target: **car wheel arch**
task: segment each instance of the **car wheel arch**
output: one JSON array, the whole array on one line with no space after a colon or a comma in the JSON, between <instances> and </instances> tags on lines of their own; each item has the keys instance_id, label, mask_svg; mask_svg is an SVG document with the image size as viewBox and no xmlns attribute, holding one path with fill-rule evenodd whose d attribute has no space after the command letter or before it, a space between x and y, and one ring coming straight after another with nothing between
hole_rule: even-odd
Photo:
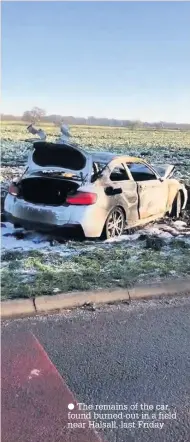
<instances>
[{"instance_id":1,"label":"car wheel arch","mask_svg":"<svg viewBox=\"0 0 190 442\"><path fill-rule=\"evenodd\" d=\"M176 191L175 195L173 199L172 206L175 201L179 192L180 195L181 197L181 205L182 209L186 200L186 196L183 188L181 187L179 187Z\"/></svg>"},{"instance_id":2,"label":"car wheel arch","mask_svg":"<svg viewBox=\"0 0 190 442\"><path fill-rule=\"evenodd\" d=\"M107 238L106 237L106 225L109 218L109 217L114 210L119 209L122 211L124 219L124 224L126 223L126 219L127 219L125 210L123 206L119 204L117 204L113 206L107 215L103 228L101 236L101 239L109 239Z\"/></svg>"},{"instance_id":3,"label":"car wheel arch","mask_svg":"<svg viewBox=\"0 0 190 442\"><path fill-rule=\"evenodd\" d=\"M183 207L184 201L183 203L183 198L185 197L182 189L178 189L176 193L175 194L175 198L174 196L173 201L171 206L170 215L172 217L179 218L180 215ZM179 199L178 197L179 195ZM179 214L178 212L179 210Z\"/></svg>"},{"instance_id":4,"label":"car wheel arch","mask_svg":"<svg viewBox=\"0 0 190 442\"><path fill-rule=\"evenodd\" d=\"M181 195L181 199L182 209L186 200L186 196L184 191L181 187L181 189L179 189L179 191Z\"/></svg>"},{"instance_id":5,"label":"car wheel arch","mask_svg":"<svg viewBox=\"0 0 190 442\"><path fill-rule=\"evenodd\" d=\"M125 223L127 220L127 214L124 208L121 204L117 204L112 207L107 215L105 222L106 222L106 221L108 217L112 211L113 210L117 208L121 209L123 212L125 219Z\"/></svg>"}]
</instances>

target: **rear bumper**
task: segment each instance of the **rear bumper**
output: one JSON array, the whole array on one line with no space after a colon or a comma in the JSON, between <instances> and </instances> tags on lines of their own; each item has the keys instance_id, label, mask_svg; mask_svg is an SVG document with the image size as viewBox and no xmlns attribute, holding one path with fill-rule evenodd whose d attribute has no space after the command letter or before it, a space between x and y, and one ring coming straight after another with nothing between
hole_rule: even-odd
<instances>
[{"instance_id":1,"label":"rear bumper","mask_svg":"<svg viewBox=\"0 0 190 442\"><path fill-rule=\"evenodd\" d=\"M107 215L105 210L99 208L96 204L88 206L51 206L35 205L19 199L11 195L6 196L4 210L7 221L11 222L11 223L20 225L27 229L48 232L69 229L82 230L85 237L94 238L100 237L102 232L105 221Z\"/></svg>"},{"instance_id":2,"label":"rear bumper","mask_svg":"<svg viewBox=\"0 0 190 442\"><path fill-rule=\"evenodd\" d=\"M11 223L19 227L23 227L27 230L34 230L39 232L50 233L60 234L61 233L68 235L71 234L71 235L84 236L84 232L81 225L79 224L64 224L64 226L59 226L55 224L48 224L41 222L36 222L24 220L20 218L16 217L11 214L7 212L4 212L5 218L6 221Z\"/></svg>"},{"instance_id":3,"label":"rear bumper","mask_svg":"<svg viewBox=\"0 0 190 442\"><path fill-rule=\"evenodd\" d=\"M51 228L51 226L63 227L65 224L69 224L70 216L70 208L66 206L65 207L61 206L54 206L39 205L27 202L23 200L8 194L5 200L4 210L7 215L7 217L11 216L16 219L20 220L20 225L25 223L33 225L37 225L41 224Z\"/></svg>"}]
</instances>

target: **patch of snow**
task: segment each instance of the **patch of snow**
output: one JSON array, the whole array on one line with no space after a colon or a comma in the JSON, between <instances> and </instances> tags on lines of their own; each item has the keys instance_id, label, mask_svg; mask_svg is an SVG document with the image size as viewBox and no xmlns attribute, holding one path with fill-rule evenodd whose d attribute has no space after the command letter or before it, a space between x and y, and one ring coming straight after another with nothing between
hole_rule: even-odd
<instances>
[{"instance_id":1,"label":"patch of snow","mask_svg":"<svg viewBox=\"0 0 190 442\"><path fill-rule=\"evenodd\" d=\"M138 231L140 232L132 234L128 235L130 234L125 234L119 237L116 237L105 240L104 243L109 243L127 241L134 241L138 239L139 239L140 236L142 232Z\"/></svg>"},{"instance_id":2,"label":"patch of snow","mask_svg":"<svg viewBox=\"0 0 190 442\"><path fill-rule=\"evenodd\" d=\"M19 273L28 274L29 275L33 275L37 273L37 270L33 269L19 269Z\"/></svg>"},{"instance_id":3,"label":"patch of snow","mask_svg":"<svg viewBox=\"0 0 190 442\"><path fill-rule=\"evenodd\" d=\"M178 220L176 221L175 221L172 223L174 227L177 227L177 229L183 229L187 227L187 223L183 221Z\"/></svg>"},{"instance_id":4,"label":"patch of snow","mask_svg":"<svg viewBox=\"0 0 190 442\"><path fill-rule=\"evenodd\" d=\"M31 370L30 375L28 377L29 380L33 378L35 376L39 376L40 374L40 370L36 369L32 369L34 370Z\"/></svg>"},{"instance_id":5,"label":"patch of snow","mask_svg":"<svg viewBox=\"0 0 190 442\"><path fill-rule=\"evenodd\" d=\"M4 223L6 227L2 227L1 232L2 236L1 245L1 252L10 251L16 251L20 252L24 251L39 250L43 253L48 255L50 253L58 253L60 256L65 257L72 255L78 255L87 251L92 251L98 248L94 245L84 246L84 243L77 247L78 243L75 245L67 243L68 244L62 244L56 241L56 245L52 246L52 238L47 235L30 231L26 231L22 228L15 229L11 223ZM21 239L20 235L21 233Z\"/></svg>"},{"instance_id":6,"label":"patch of snow","mask_svg":"<svg viewBox=\"0 0 190 442\"><path fill-rule=\"evenodd\" d=\"M53 291L53 293L57 293L61 291L59 288L54 288Z\"/></svg>"},{"instance_id":7,"label":"patch of snow","mask_svg":"<svg viewBox=\"0 0 190 442\"><path fill-rule=\"evenodd\" d=\"M15 229L11 223L4 223L6 227L2 227L1 232L2 238L1 242L1 246L2 252L6 250L10 250L11 251L15 250L20 251L27 251L41 249L47 249L53 251L57 251L57 247L50 247L50 237L47 235L24 230L23 228L19 228ZM62 252L71 253L69 249L60 244L59 248ZM18 233L24 236L22 237L17 237Z\"/></svg>"},{"instance_id":8,"label":"patch of snow","mask_svg":"<svg viewBox=\"0 0 190 442\"><path fill-rule=\"evenodd\" d=\"M16 231L15 230L19 231L23 230L23 228L17 229L14 228L13 224L12 224L8 222L4 222L3 225L2 229L1 227L1 232L2 236L9 233L12 234Z\"/></svg>"},{"instance_id":9,"label":"patch of snow","mask_svg":"<svg viewBox=\"0 0 190 442\"><path fill-rule=\"evenodd\" d=\"M146 227L143 229L138 230L138 232L133 234L125 234L119 237L111 238L105 241L105 243L112 243L126 241L135 241L139 239L141 235L152 236L158 236L161 238L166 239L170 239L172 238L172 234L166 231L159 229L159 227Z\"/></svg>"},{"instance_id":10,"label":"patch of snow","mask_svg":"<svg viewBox=\"0 0 190 442\"><path fill-rule=\"evenodd\" d=\"M1 248L3 253L4 250L14 251L12 250L23 251L35 250L50 246L48 241L44 241L39 243L34 242L36 241L22 239L18 239L14 237L10 236L12 237L2 237Z\"/></svg>"},{"instance_id":11,"label":"patch of snow","mask_svg":"<svg viewBox=\"0 0 190 442\"><path fill-rule=\"evenodd\" d=\"M2 240L1 245L2 251L22 251L39 250L45 254L52 253L59 253L59 255L64 257L72 255L78 255L82 253L96 251L98 247L104 248L110 244L121 243L127 241L130 247L139 247L141 242L137 240L143 235L150 236L155 236L169 241L176 237L185 241L189 242L190 238L190 228L186 227L186 223L182 221L174 221L172 226L164 223L160 224L148 225L132 234L125 234L120 237L111 238L103 242L99 241L93 244L89 244L88 242L78 243L69 243L69 241L65 244L61 243L57 240L53 241L54 245L52 245L52 238L49 234L38 233L31 231L26 231L22 228L15 228L12 224L7 222L2 224L1 235L2 233Z\"/></svg>"}]
</instances>

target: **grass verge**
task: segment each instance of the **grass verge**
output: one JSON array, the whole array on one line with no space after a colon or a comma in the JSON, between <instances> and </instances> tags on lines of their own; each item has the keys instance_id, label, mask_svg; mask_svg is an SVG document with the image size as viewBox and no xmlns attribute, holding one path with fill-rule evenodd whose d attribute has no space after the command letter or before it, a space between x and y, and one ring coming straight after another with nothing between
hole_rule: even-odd
<instances>
[{"instance_id":1,"label":"grass verge","mask_svg":"<svg viewBox=\"0 0 190 442\"><path fill-rule=\"evenodd\" d=\"M174 239L169 246L165 241L159 249L147 247L147 240L139 241L133 246L127 243L113 244L108 244L91 251L79 252L75 254L65 257L56 252L45 253L41 251L35 251L18 253L17 251L3 253L2 258L2 300L20 298L29 298L42 295L52 295L58 292L63 292L103 288L126 287L138 282L154 280L174 276L178 277L181 276L190 275L190 245L181 240Z\"/></svg>"}]
</instances>

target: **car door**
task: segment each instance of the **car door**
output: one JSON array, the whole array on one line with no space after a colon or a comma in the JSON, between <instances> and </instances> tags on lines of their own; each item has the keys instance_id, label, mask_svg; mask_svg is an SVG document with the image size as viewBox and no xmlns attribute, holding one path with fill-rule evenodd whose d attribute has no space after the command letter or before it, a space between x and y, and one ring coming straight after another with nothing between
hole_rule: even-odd
<instances>
[{"instance_id":1,"label":"car door","mask_svg":"<svg viewBox=\"0 0 190 442\"><path fill-rule=\"evenodd\" d=\"M115 206L119 205L123 207L125 211L126 215L127 224L129 225L135 222L139 219L138 208L138 202L137 185L133 179L131 179L124 165L120 162L114 160L110 163L109 168L109 178L110 184L114 189L118 188L122 188L122 193L114 196L112 202Z\"/></svg>"},{"instance_id":2,"label":"car door","mask_svg":"<svg viewBox=\"0 0 190 442\"><path fill-rule=\"evenodd\" d=\"M139 200L139 213L140 219L144 219L154 215L164 214L166 211L168 195L168 188L167 181L159 179L159 178L149 166L143 163L139 162L138 163L132 162L133 163L127 162L126 165L133 179L137 185L137 189Z\"/></svg>"}]
</instances>

